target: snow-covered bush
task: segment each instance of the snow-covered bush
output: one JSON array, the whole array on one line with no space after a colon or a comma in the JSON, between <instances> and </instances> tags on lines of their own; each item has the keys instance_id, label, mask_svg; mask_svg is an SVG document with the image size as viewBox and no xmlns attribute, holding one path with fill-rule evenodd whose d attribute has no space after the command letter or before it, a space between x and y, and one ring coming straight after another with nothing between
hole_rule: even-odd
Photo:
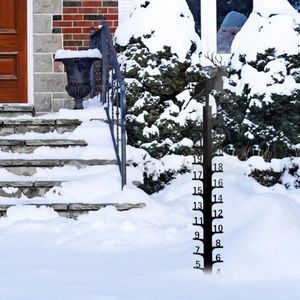
<instances>
[{"instance_id":1,"label":"snow-covered bush","mask_svg":"<svg viewBox=\"0 0 300 300\"><path fill-rule=\"evenodd\" d=\"M286 0L279 0L273 1L271 6L267 0L256 0L254 4L254 10L247 22L236 37L232 46L233 54L229 67L230 75L225 85L227 92L224 98L220 98L222 112L225 122L226 139L225 143L234 145L240 157L245 158L251 155L255 149L267 158L276 157L282 157L295 154L300 143L300 58L299 54L300 44L300 16Z\"/></svg>"},{"instance_id":2,"label":"snow-covered bush","mask_svg":"<svg viewBox=\"0 0 300 300\"><path fill-rule=\"evenodd\" d=\"M152 0L146 1L138 0L131 17L118 28L115 36L116 45L127 89L127 132L129 145L146 150L152 157L151 163L156 160L155 165L160 165L157 160L169 155L192 155L197 151L195 145L199 145L202 122L202 104L199 100L193 99L194 87L198 81L202 81L205 77L200 65L201 41L195 30L194 20L185 0ZM149 162L143 161L144 169L144 183L139 186L149 193L158 191L178 173L185 172L189 169L182 165L175 168L148 168Z\"/></svg>"},{"instance_id":3,"label":"snow-covered bush","mask_svg":"<svg viewBox=\"0 0 300 300\"><path fill-rule=\"evenodd\" d=\"M200 40L194 29L194 20L185 0L170 1L150 0L148 1L138 1L135 10L130 18L119 27L116 33L116 41L127 87L127 99L128 103L127 122L128 144L147 150L154 158L160 158L167 154L193 154L195 150L194 146L200 141L199 132L201 124L201 111L202 105L196 99L191 99L193 95L193 83L203 80L204 75L199 64L200 48Z\"/></svg>"},{"instance_id":4,"label":"snow-covered bush","mask_svg":"<svg viewBox=\"0 0 300 300\"><path fill-rule=\"evenodd\" d=\"M284 158L286 159L276 161L278 163L273 163L274 167L271 166L267 168L253 168L248 176L252 177L262 185L267 187L271 187L277 184L282 184L288 189L300 189L300 166L299 161L300 163L299 157L298 159L290 158Z\"/></svg>"}]
</instances>

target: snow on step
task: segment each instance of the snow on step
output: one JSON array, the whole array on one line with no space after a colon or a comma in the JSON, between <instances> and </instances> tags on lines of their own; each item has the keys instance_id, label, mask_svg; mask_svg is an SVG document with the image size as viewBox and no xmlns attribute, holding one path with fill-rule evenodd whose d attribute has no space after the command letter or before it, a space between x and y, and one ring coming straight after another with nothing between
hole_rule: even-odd
<instances>
[{"instance_id":1,"label":"snow on step","mask_svg":"<svg viewBox=\"0 0 300 300\"><path fill-rule=\"evenodd\" d=\"M9 118L22 116L26 115L27 116L34 116L35 113L34 108L32 105L6 105L2 104L1 106L0 104L0 115L1 119L2 117L6 118L7 117Z\"/></svg>"},{"instance_id":2,"label":"snow on step","mask_svg":"<svg viewBox=\"0 0 300 300\"><path fill-rule=\"evenodd\" d=\"M30 132L26 132L23 134L13 134L5 136L5 140L65 140L82 140L86 142L87 146L85 147L70 147L61 149L61 147L38 147L31 153L14 153L0 152L0 159L53 159L57 158L64 159L103 159L112 160L116 158L115 155L108 124L100 120L94 120L90 121L90 117L88 120L82 121L80 125L75 128L73 132L68 132L60 133L56 131L46 133Z\"/></svg>"},{"instance_id":3,"label":"snow on step","mask_svg":"<svg viewBox=\"0 0 300 300\"><path fill-rule=\"evenodd\" d=\"M31 132L44 133L56 131L59 133L71 132L75 130L82 122L77 119L18 119L2 119L0 122L0 136L4 136L12 134L22 134L27 132ZM1 118L1 113L0 116Z\"/></svg>"},{"instance_id":4,"label":"snow on step","mask_svg":"<svg viewBox=\"0 0 300 300\"><path fill-rule=\"evenodd\" d=\"M59 203L47 204L41 204L35 203L37 204L29 204L26 206L34 206L38 208L43 207L47 207L51 208L59 214L60 216L70 218L77 219L78 216L82 215L87 214L92 211L96 211L110 206L115 208L116 210L121 211L127 211L133 209L146 207L144 203L100 203L96 204L74 203L67 203L63 204ZM6 204L8 205L0 205L0 216L6 216L7 210L14 205Z\"/></svg>"},{"instance_id":5,"label":"snow on step","mask_svg":"<svg viewBox=\"0 0 300 300\"><path fill-rule=\"evenodd\" d=\"M81 147L88 146L86 142L82 140L76 140L58 139L26 140L11 140L13 139L4 140L0 139L0 150L5 152L22 153L31 153L36 149L39 147L64 147L62 148L71 147Z\"/></svg>"},{"instance_id":6,"label":"snow on step","mask_svg":"<svg viewBox=\"0 0 300 300\"><path fill-rule=\"evenodd\" d=\"M10 173L3 169L0 170L0 181L5 182L5 187L17 187L21 185L22 180L26 186L28 182L60 182L61 184L53 187L41 196L30 198L23 194L19 197L8 197L3 195L0 198L0 204L29 204L38 203L42 204L61 203L83 203L87 204L108 203L143 203L148 198L143 191L136 188L131 182L135 180L141 180L142 175L135 167L128 167L128 184L122 192L121 188L120 175L118 165L108 165L100 166L95 165L84 168L78 169L74 166L56 167L52 169L45 169L39 168L36 173L29 177L25 176L17 175Z\"/></svg>"},{"instance_id":7,"label":"snow on step","mask_svg":"<svg viewBox=\"0 0 300 300\"><path fill-rule=\"evenodd\" d=\"M101 159L86 159L88 160L80 159L31 159L26 160L22 159L14 159L12 160L0 160L0 167L8 171L17 175L31 176L37 172L38 168L46 168L49 174L49 169L57 167L62 168L66 166L71 166L76 167L76 169L84 168L90 166L97 166L114 165L118 164L116 159L111 160ZM56 168L55 172L60 172L62 171ZM72 173L77 170L72 169Z\"/></svg>"},{"instance_id":8,"label":"snow on step","mask_svg":"<svg viewBox=\"0 0 300 300\"><path fill-rule=\"evenodd\" d=\"M141 175L135 168L130 167L129 183L121 192L121 185L120 174L111 137L109 126L106 120L106 114L98 99L85 101L85 109L80 111L62 109L60 112L37 117L27 116L20 116L10 119L0 116L0 143L0 216L5 216L8 206L15 205L55 206L58 213L64 216L73 217L111 205L120 210L124 210L143 207L148 198L145 193L135 187L131 182L142 180ZM4 152L9 150L17 152Z\"/></svg>"},{"instance_id":9,"label":"snow on step","mask_svg":"<svg viewBox=\"0 0 300 300\"><path fill-rule=\"evenodd\" d=\"M62 182L56 181L38 181L34 182L30 181L0 181L0 195L1 197L12 198L20 198L21 196L25 196L29 198L35 198L33 197L43 196L52 188L56 186L60 186Z\"/></svg>"}]
</instances>

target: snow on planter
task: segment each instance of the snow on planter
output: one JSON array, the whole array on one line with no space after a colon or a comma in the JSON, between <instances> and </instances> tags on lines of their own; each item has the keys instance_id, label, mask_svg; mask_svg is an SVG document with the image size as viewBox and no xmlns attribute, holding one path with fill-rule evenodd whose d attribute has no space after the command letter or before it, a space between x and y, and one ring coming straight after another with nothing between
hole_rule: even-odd
<instances>
[{"instance_id":1,"label":"snow on planter","mask_svg":"<svg viewBox=\"0 0 300 300\"><path fill-rule=\"evenodd\" d=\"M102 55L98 49L92 49L76 51L70 50L64 50L60 49L58 50L57 50L55 55L55 59L59 59L78 58L97 58L101 59L102 57Z\"/></svg>"}]
</instances>

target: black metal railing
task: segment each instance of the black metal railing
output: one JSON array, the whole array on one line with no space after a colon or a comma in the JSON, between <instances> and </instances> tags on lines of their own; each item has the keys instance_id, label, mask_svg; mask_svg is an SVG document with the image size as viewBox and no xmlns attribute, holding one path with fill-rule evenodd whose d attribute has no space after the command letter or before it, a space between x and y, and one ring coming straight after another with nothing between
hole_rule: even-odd
<instances>
[{"instance_id":1,"label":"black metal railing","mask_svg":"<svg viewBox=\"0 0 300 300\"><path fill-rule=\"evenodd\" d=\"M120 171L122 190L126 182L126 97L125 86L123 78L117 58L117 55L114 47L110 30L105 18L103 18L98 30L91 29L90 40L90 48L95 49L95 48L99 49L102 55L101 63L95 63L92 69L91 76L91 82L92 86L91 97L101 94L101 100L106 111L114 147Z\"/></svg>"}]
</instances>

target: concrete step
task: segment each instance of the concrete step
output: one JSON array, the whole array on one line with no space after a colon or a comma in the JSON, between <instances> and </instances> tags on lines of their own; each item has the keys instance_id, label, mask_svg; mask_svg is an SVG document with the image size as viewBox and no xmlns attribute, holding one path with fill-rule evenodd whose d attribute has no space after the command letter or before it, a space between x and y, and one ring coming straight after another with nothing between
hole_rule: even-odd
<instances>
[{"instance_id":1,"label":"concrete step","mask_svg":"<svg viewBox=\"0 0 300 300\"><path fill-rule=\"evenodd\" d=\"M56 131L59 133L72 132L81 124L81 121L77 119L35 119L4 119L0 121L0 135L5 136L13 134L22 134L28 132L46 133ZM0 112L0 118L2 116Z\"/></svg>"},{"instance_id":2,"label":"concrete step","mask_svg":"<svg viewBox=\"0 0 300 300\"><path fill-rule=\"evenodd\" d=\"M17 175L27 176L31 176L37 172L37 168L50 168L68 166L74 166L78 168L82 168L90 166L99 166L117 164L117 160L93 159L86 160L80 159L33 159L29 160L19 159L5 160L7 159L0 159L0 168L4 168L9 171Z\"/></svg>"},{"instance_id":3,"label":"concrete step","mask_svg":"<svg viewBox=\"0 0 300 300\"><path fill-rule=\"evenodd\" d=\"M119 211L127 211L132 209L143 208L146 206L145 203L101 203L97 204L79 203L55 203L51 204L26 204L38 207L44 206L53 208L60 216L70 218L77 219L81 215L87 214L92 211L96 211L106 207L111 206L115 207ZM0 205L0 217L6 216L7 209L10 207L15 206L10 204L6 204L4 205Z\"/></svg>"},{"instance_id":4,"label":"concrete step","mask_svg":"<svg viewBox=\"0 0 300 300\"><path fill-rule=\"evenodd\" d=\"M57 147L61 148L74 147L78 146L81 147L87 146L86 142L82 140L55 139L46 139L26 140L4 139L0 139L0 150L5 152L22 153L31 153L36 149L43 146L46 147Z\"/></svg>"},{"instance_id":5,"label":"concrete step","mask_svg":"<svg viewBox=\"0 0 300 300\"><path fill-rule=\"evenodd\" d=\"M36 182L28 181L0 181L0 197L13 198L19 198L22 196L26 196L29 198L39 197L43 197L50 189L57 186L61 186L61 181L34 181Z\"/></svg>"},{"instance_id":6,"label":"concrete step","mask_svg":"<svg viewBox=\"0 0 300 300\"><path fill-rule=\"evenodd\" d=\"M0 107L0 118L4 117L7 118L7 117L10 118L16 117L24 115L34 116L35 115L35 111L33 106L31 105L13 105L1 104Z\"/></svg>"}]
</instances>

